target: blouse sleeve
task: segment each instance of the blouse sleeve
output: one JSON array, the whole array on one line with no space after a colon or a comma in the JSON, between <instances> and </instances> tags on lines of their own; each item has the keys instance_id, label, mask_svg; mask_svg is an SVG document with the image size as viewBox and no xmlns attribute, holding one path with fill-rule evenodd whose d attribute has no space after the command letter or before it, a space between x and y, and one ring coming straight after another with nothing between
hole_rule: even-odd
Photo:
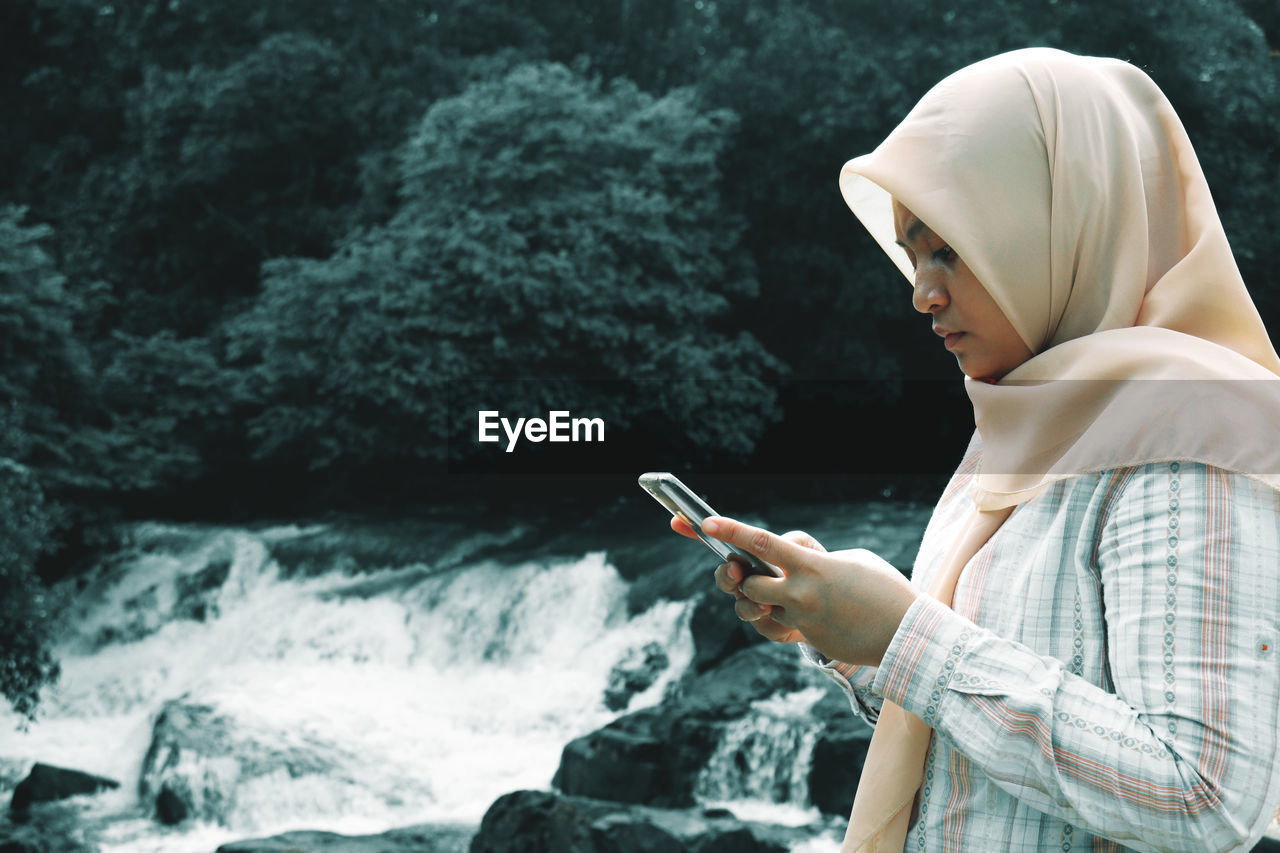
<instances>
[{"instance_id":1,"label":"blouse sleeve","mask_svg":"<svg viewBox=\"0 0 1280 853\"><path fill-rule=\"evenodd\" d=\"M820 668L822 672L836 682L846 694L855 713L872 727L876 724L883 701L882 697L873 691L872 685L877 673L877 667L852 665L828 658L808 643L800 643L800 649L805 659Z\"/></svg>"},{"instance_id":2,"label":"blouse sleeve","mask_svg":"<svg viewBox=\"0 0 1280 853\"><path fill-rule=\"evenodd\" d=\"M953 475L934 509L923 536L918 555L909 582L923 590L927 584L929 567L938 564L948 540L947 530L951 530L957 517L967 517L970 505L967 488L980 459L980 436L975 432L966 455ZM874 726L877 722L884 698L872 688L878 669L873 666L859 666L828 658L808 643L801 643L800 647L805 659L818 667L845 692L855 713L869 725Z\"/></svg>"},{"instance_id":3,"label":"blouse sleeve","mask_svg":"<svg viewBox=\"0 0 1280 853\"><path fill-rule=\"evenodd\" d=\"M918 715L997 785L1034 808L1134 849L1169 851L1234 850L1258 839L1280 800L1280 502L1276 492L1243 476L1184 462L1181 490L1174 492L1146 465L1128 480L1093 536L1083 536L1077 552L1099 575L1105 615L1106 656L1114 693L1073 674L1059 660L997 636L932 599L922 597L910 607L875 675L871 690Z\"/></svg>"}]
</instances>

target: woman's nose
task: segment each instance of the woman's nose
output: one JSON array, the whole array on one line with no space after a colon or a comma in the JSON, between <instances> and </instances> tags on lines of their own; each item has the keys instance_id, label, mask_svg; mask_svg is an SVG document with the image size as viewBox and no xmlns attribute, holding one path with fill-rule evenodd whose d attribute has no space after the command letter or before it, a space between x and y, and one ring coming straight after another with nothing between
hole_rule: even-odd
<instances>
[{"instance_id":1,"label":"woman's nose","mask_svg":"<svg viewBox=\"0 0 1280 853\"><path fill-rule=\"evenodd\" d=\"M943 283L937 276L918 270L915 278L912 301L915 309L921 313L929 313L944 308L949 302L949 295Z\"/></svg>"}]
</instances>

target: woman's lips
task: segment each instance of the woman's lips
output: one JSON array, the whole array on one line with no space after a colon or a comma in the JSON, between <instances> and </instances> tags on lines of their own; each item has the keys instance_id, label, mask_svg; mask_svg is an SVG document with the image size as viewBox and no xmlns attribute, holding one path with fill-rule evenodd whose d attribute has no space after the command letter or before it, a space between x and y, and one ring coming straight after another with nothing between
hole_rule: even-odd
<instances>
[{"instance_id":1,"label":"woman's lips","mask_svg":"<svg viewBox=\"0 0 1280 853\"><path fill-rule=\"evenodd\" d=\"M944 339L944 346L949 352L963 336L964 332L953 332L946 335Z\"/></svg>"}]
</instances>

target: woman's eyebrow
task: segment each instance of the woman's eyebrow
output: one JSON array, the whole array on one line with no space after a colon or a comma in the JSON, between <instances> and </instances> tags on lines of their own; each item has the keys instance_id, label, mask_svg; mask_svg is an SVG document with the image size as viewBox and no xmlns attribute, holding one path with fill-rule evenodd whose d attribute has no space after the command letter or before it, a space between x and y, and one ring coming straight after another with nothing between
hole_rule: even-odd
<instances>
[{"instance_id":1,"label":"woman's eyebrow","mask_svg":"<svg viewBox=\"0 0 1280 853\"><path fill-rule=\"evenodd\" d=\"M905 238L908 243L915 241L920 232L926 228L925 224L920 219L915 219L911 225L906 229ZM907 249L907 244L899 240L895 240L895 244Z\"/></svg>"}]
</instances>

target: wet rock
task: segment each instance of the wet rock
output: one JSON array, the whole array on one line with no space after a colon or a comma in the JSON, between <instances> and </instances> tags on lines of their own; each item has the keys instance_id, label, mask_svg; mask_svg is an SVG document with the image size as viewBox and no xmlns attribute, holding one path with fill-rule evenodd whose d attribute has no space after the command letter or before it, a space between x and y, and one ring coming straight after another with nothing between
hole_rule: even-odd
<instances>
[{"instance_id":1,"label":"wet rock","mask_svg":"<svg viewBox=\"0 0 1280 853\"><path fill-rule=\"evenodd\" d=\"M194 815L215 821L225 816L225 800L230 797L240 773L239 763L231 754L231 725L207 706L171 702L166 704L157 718L139 782L139 794L142 800L153 804L156 818L167 824L176 824Z\"/></svg>"},{"instance_id":2,"label":"wet rock","mask_svg":"<svg viewBox=\"0 0 1280 853\"><path fill-rule=\"evenodd\" d=\"M838 820L847 819L873 730L852 712L846 695L814 668L804 663L794 647L766 644L740 650L714 669L684 680L679 690L660 705L622 716L604 728L568 743L552 785L566 795L669 808L693 807L696 790L709 797L705 786L720 779L712 763L729 731L749 714L761 712L752 704L767 697L815 686L823 688L823 694L797 724L813 726L811 765L793 778L781 773L786 789L772 792L778 799L804 799L804 792L792 788L797 783L807 788L809 804ZM750 774L752 782L758 781L756 772L742 765L729 773ZM758 737L777 737L766 728ZM704 772L713 773L714 779L703 779ZM729 780L731 788L741 780Z\"/></svg>"},{"instance_id":3,"label":"wet rock","mask_svg":"<svg viewBox=\"0 0 1280 853\"><path fill-rule=\"evenodd\" d=\"M565 747L553 785L563 793L631 803L680 808L692 806L698 777L720 742L727 725L749 712L751 703L780 691L790 691L814 684L821 676L801 662L794 648L768 644L741 650L721 667L686 681L676 695L657 707L622 716L604 728L573 741Z\"/></svg>"},{"instance_id":4,"label":"wet rock","mask_svg":"<svg viewBox=\"0 0 1280 853\"><path fill-rule=\"evenodd\" d=\"M648 689L669 666L669 658L662 646L656 642L649 642L642 649L634 650L615 666L610 675L604 696L606 707L615 711L624 709L634 695Z\"/></svg>"},{"instance_id":5,"label":"wet rock","mask_svg":"<svg viewBox=\"0 0 1280 853\"><path fill-rule=\"evenodd\" d=\"M348 836L330 832L314 831L294 831L267 838L234 842L218 846L216 853L328 853L466 853L476 827L453 824L426 824L396 829L374 835L360 836Z\"/></svg>"},{"instance_id":6,"label":"wet rock","mask_svg":"<svg viewBox=\"0 0 1280 853\"><path fill-rule=\"evenodd\" d=\"M37 763L26 777L15 788L10 805L11 810L21 811L36 803L55 801L82 794L92 794L102 790L120 788L118 781L72 769Z\"/></svg>"},{"instance_id":7,"label":"wet rock","mask_svg":"<svg viewBox=\"0 0 1280 853\"><path fill-rule=\"evenodd\" d=\"M753 644L766 642L763 637L746 623L739 620L733 608L733 600L717 589L708 589L698 599L691 618L690 625L694 646L694 655L691 665L694 673L702 673L711 669L735 653Z\"/></svg>"},{"instance_id":8,"label":"wet rock","mask_svg":"<svg viewBox=\"0 0 1280 853\"><path fill-rule=\"evenodd\" d=\"M671 771L667 747L659 735L665 728L661 710L647 709L621 718L603 729L573 741L564 749L560 765L552 784L566 793L587 794L627 803L655 803L670 799Z\"/></svg>"},{"instance_id":9,"label":"wet rock","mask_svg":"<svg viewBox=\"0 0 1280 853\"><path fill-rule=\"evenodd\" d=\"M809 797L812 804L826 815L847 816L850 812L872 735L874 730L853 713L843 693L832 693L820 701L814 708L814 717L821 722L823 728L814 745L812 761L808 776Z\"/></svg>"},{"instance_id":10,"label":"wet rock","mask_svg":"<svg viewBox=\"0 0 1280 853\"><path fill-rule=\"evenodd\" d=\"M175 825L188 818L191 814L193 797L188 786L184 784L175 785L172 780L166 780L161 785L155 798L156 816L159 821L167 825Z\"/></svg>"},{"instance_id":11,"label":"wet rock","mask_svg":"<svg viewBox=\"0 0 1280 853\"><path fill-rule=\"evenodd\" d=\"M143 524L136 530L133 548L102 561L77 579L78 593L66 616L69 628L67 642L89 653L108 645L138 641L152 635L175 620L207 621L218 616L218 604L238 550L236 534L201 528L182 529ZM137 572L140 563L159 562L167 564L163 572Z\"/></svg>"},{"instance_id":12,"label":"wet rock","mask_svg":"<svg viewBox=\"0 0 1280 853\"><path fill-rule=\"evenodd\" d=\"M718 809L712 816L699 810L676 810L637 806L620 806L616 803L543 791L518 791L499 798L488 810L472 843L471 853L668 853L785 853L812 836L809 831L737 820Z\"/></svg>"},{"instance_id":13,"label":"wet rock","mask_svg":"<svg viewBox=\"0 0 1280 853\"><path fill-rule=\"evenodd\" d=\"M157 718L139 782L139 797L154 808L155 817L165 824L176 824L193 817L222 823L235 805L235 791L252 778L284 773L290 778L331 773L335 762L313 750L280 746L289 741L277 732L250 730L243 724L204 705L173 701L166 704Z\"/></svg>"},{"instance_id":14,"label":"wet rock","mask_svg":"<svg viewBox=\"0 0 1280 853\"><path fill-rule=\"evenodd\" d=\"M203 622L218 615L217 601L222 587L229 576L232 563L230 556L215 556L205 567L192 573L177 577L174 582L176 600L173 608L172 617Z\"/></svg>"},{"instance_id":15,"label":"wet rock","mask_svg":"<svg viewBox=\"0 0 1280 853\"><path fill-rule=\"evenodd\" d=\"M813 667L804 662L795 646L771 643L750 646L732 655L713 670L693 677L683 684L678 695L665 704L675 713L710 719L737 718L748 712L752 703L780 692L789 692L815 685L827 686L831 683Z\"/></svg>"}]
</instances>

